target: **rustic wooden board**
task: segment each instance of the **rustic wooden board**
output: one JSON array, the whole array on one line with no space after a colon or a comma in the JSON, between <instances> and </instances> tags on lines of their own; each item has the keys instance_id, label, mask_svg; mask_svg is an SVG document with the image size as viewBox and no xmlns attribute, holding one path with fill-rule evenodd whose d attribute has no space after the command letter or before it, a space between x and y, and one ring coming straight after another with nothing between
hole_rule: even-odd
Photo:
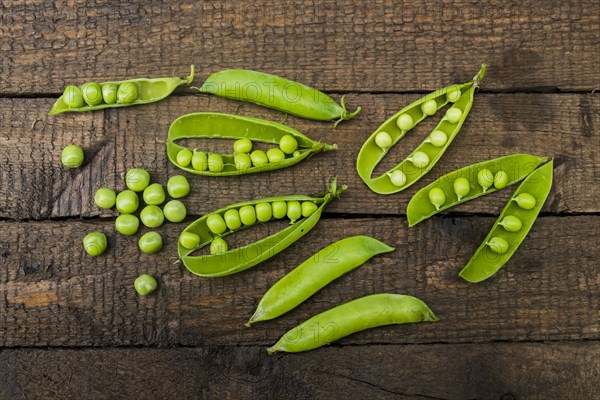
<instances>
[{"instance_id":1,"label":"rustic wooden board","mask_svg":"<svg viewBox=\"0 0 600 400\"><path fill-rule=\"evenodd\" d=\"M443 322L389 327L361 333L341 341L346 344L519 341L600 339L600 267L597 261L597 247L600 237L600 216L541 217L512 259L495 277L481 284L467 284L456 275L486 235L494 219L489 217L436 218L408 230L405 218L365 219L323 219L315 229L285 251L251 270L228 277L207 279L193 276L180 264L176 265L176 241L182 225L166 225L160 229L167 247L157 255L139 254L136 237L117 236L110 221L0 222L0 259L5 267L0 272L0 346L233 345L270 345L287 330L316 313L363 295L380 292L408 293L424 299ZM355 234L371 235L397 248L395 252L380 256L333 283L287 316L246 329L244 325L262 295L277 279L330 242ZM80 244L85 233L97 229L107 232L110 244L106 254L95 258L86 255ZM160 281L160 290L146 298L139 298L131 285L136 276L146 272L153 274ZM240 233L237 243L249 243L275 229L271 222ZM236 243L230 235L229 244Z\"/></svg>"},{"instance_id":2,"label":"rustic wooden board","mask_svg":"<svg viewBox=\"0 0 600 400\"><path fill-rule=\"evenodd\" d=\"M268 356L262 347L211 347L170 349L44 350L5 350L0 353L0 397L10 399L64 399L98 398L123 399L190 398L233 399L319 399L323 398L432 399L440 400L487 399L511 400L518 399L541 400L553 399L570 400L593 399L600 388L598 381L600 370L600 343L538 343L530 344L496 343L473 345L438 344L426 346L413 345L343 347L335 346L311 352L292 355Z\"/></svg>"},{"instance_id":3,"label":"rustic wooden board","mask_svg":"<svg viewBox=\"0 0 600 400\"><path fill-rule=\"evenodd\" d=\"M365 139L387 118L420 95L351 95L348 100L364 107L364 112L354 120L341 124L334 130L330 124L287 117L286 122L315 139L338 144L340 150L322 154L288 169L238 177L213 178L188 175L193 189L192 195L186 200L192 213L201 214L230 203L260 197L295 193L310 194L323 190L325 178L334 176L350 187L343 200L333 205L328 211L340 214L404 215L406 205L416 190L443 174L469 164L513 153L526 152L555 158L555 183L544 211L555 213L599 212L600 182L600 166L597 161L600 144L600 95L580 94L547 95L543 94L482 94L477 95L474 107L463 128L443 158L421 182L396 195L382 196L370 191L355 172L355 159ZM183 172L167 161L164 141L171 122L182 114L203 111L227 112L283 120L286 116L256 106L205 95L175 97L157 104L104 112L46 116L52 102L46 99L0 99L0 218L37 219L82 216L109 216L114 214L101 212L93 203L94 192L102 186L124 189L124 172L130 167L144 167L150 171L155 181L165 183L168 177ZM405 138L384 160L379 173L399 162L424 138L438 120L434 117ZM510 194L511 188L501 192L457 207L450 212L497 214ZM73 141L84 148L88 160L81 169L69 170L60 165L60 150Z\"/></svg>"}]
</instances>

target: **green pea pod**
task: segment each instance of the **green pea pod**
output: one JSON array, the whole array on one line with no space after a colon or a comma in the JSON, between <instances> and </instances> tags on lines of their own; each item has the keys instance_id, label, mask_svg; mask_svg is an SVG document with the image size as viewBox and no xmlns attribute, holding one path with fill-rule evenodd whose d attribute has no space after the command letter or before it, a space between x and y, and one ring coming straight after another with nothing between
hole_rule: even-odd
<instances>
[{"instance_id":1,"label":"green pea pod","mask_svg":"<svg viewBox=\"0 0 600 400\"><path fill-rule=\"evenodd\" d=\"M486 68L485 63L472 81L459 85L451 85L427 95L405 107L382 124L364 143L357 158L357 173L372 191L381 194L392 194L403 190L415 183L431 169L441 157L459 131L473 104L475 89L478 88L485 74ZM449 102L455 102L432 132L422 143L418 145L408 157L394 167L377 177L372 177L375 168L388 152L405 134L429 115L433 115Z\"/></svg>"},{"instance_id":2,"label":"green pea pod","mask_svg":"<svg viewBox=\"0 0 600 400\"><path fill-rule=\"evenodd\" d=\"M189 77L170 77L147 79L149 78L139 78L120 81L102 82L100 85L115 83L120 86L125 83L133 83L137 88L137 97L133 102L108 104L104 102L96 105L86 105L74 108L70 108L64 103L62 95L54 104L49 114L53 115L65 112L82 112L135 105L152 103L163 99L170 95L178 86L191 84L194 76L194 66L191 64L191 71Z\"/></svg>"},{"instance_id":3,"label":"green pea pod","mask_svg":"<svg viewBox=\"0 0 600 400\"><path fill-rule=\"evenodd\" d=\"M496 174L502 170L507 174L508 180L502 188L516 183L525 178L541 164L547 161L548 157L542 157L526 154L513 154L460 168L443 176L416 192L408 204L406 213L410 227L438 213L454 206L476 198L499 190L492 182L490 187L486 190L477 182L480 171L487 169ZM437 207L430 200L428 196L433 188L442 189L446 201ZM457 180L464 178L468 184L467 190L457 193L454 186Z\"/></svg>"},{"instance_id":4,"label":"green pea pod","mask_svg":"<svg viewBox=\"0 0 600 400\"><path fill-rule=\"evenodd\" d=\"M218 113L203 113L190 114L179 117L171 125L168 133L167 144L167 154L169 159L173 164L190 173L208 176L228 176L275 170L290 166L310 157L318 152L335 150L338 146L314 141L293 128L276 122L248 117ZM223 165L221 171L212 171L208 168L200 170L194 169L192 165L181 166L177 161L177 156L182 149L189 149L176 142L183 139L228 139L232 140L244 138L257 142L279 145L281 138L287 135L291 136L298 142L298 151L280 161L266 163L260 166L251 166L240 168L236 163L234 154L221 154Z\"/></svg>"},{"instance_id":5,"label":"green pea pod","mask_svg":"<svg viewBox=\"0 0 600 400\"><path fill-rule=\"evenodd\" d=\"M533 172L523 181L509 200L496 222L485 239L465 267L461 271L459 275L468 282L480 282L492 276L510 259L533 225L550 191L552 184L553 162L551 161ZM519 195L533 196L534 201L530 204L519 204ZM505 223L506 217L518 220L517 226L511 226Z\"/></svg>"},{"instance_id":6,"label":"green pea pod","mask_svg":"<svg viewBox=\"0 0 600 400\"><path fill-rule=\"evenodd\" d=\"M418 298L406 295L382 293L366 296L343 304L328 310L313 317L284 334L276 344L267 350L270 355L278 351L291 352L300 352L314 349L330 343L353 333L372 328L386 325L423 322L434 322L439 320L426 304Z\"/></svg>"},{"instance_id":7,"label":"green pea pod","mask_svg":"<svg viewBox=\"0 0 600 400\"><path fill-rule=\"evenodd\" d=\"M208 77L200 89L200 92L208 93L232 99L250 102L308 119L323 121L336 120L334 127L341 121L350 119L360 112L360 106L353 112L347 112L343 96L339 105L327 95L315 89L294 81L281 77L261 72L249 70L230 69L215 73Z\"/></svg>"},{"instance_id":8,"label":"green pea pod","mask_svg":"<svg viewBox=\"0 0 600 400\"><path fill-rule=\"evenodd\" d=\"M185 248L179 243L178 250L179 256L189 271L197 275L207 277L215 277L233 274L247 269L277 254L292 244L311 230L317 223L325 206L334 199L338 197L346 190L346 186L338 188L335 180L330 183L329 191L322 197L312 197L300 195L291 195L259 199L230 205L215 211L200 218L186 227L182 233L191 233L197 235L200 239L198 245L191 249ZM314 203L319 206L310 216L298 220L282 230L270 236L246 246L240 247L226 251L220 254L208 255L191 255L196 251L210 244L215 237L224 237L234 232L227 231L220 235L214 235L207 226L207 219L209 215L218 214L222 216L229 210L238 210L244 206L254 206L260 203L271 203L280 201L305 201Z\"/></svg>"},{"instance_id":9,"label":"green pea pod","mask_svg":"<svg viewBox=\"0 0 600 400\"><path fill-rule=\"evenodd\" d=\"M322 288L334 280L363 264L368 260L376 255L393 251L395 249L369 236L353 236L333 243L322 249L275 283L265 294L258 304L256 311L246 326L250 327L252 323L276 318L295 308Z\"/></svg>"}]
</instances>

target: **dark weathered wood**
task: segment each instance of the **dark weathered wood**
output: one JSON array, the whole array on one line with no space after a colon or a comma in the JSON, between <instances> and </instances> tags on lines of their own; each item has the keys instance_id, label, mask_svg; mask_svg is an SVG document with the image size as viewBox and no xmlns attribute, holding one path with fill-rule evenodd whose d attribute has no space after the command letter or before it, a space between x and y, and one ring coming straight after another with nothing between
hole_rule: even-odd
<instances>
[{"instance_id":1,"label":"dark weathered wood","mask_svg":"<svg viewBox=\"0 0 600 400\"><path fill-rule=\"evenodd\" d=\"M193 213L200 214L233 202L273 195L296 193L311 194L323 190L326 177L337 176L340 182L349 184L349 189L340 202L332 205L330 212L360 214L404 214L407 202L417 189L444 173L472 163L517 152L526 152L555 158L555 184L544 211L555 213L576 212L599 212L600 182L600 165L597 161L597 150L600 146L600 95L547 95L517 94L480 94L464 127L438 165L416 185L396 195L380 196L370 191L355 172L356 155L365 140L386 118L420 95L350 95L349 100L364 107L364 112L354 120L341 124L334 131L329 124L288 117L286 122L316 139L338 144L339 150L320 155L288 169L239 177L212 178L189 175L193 190L186 202ZM168 177L183 172L167 161L164 141L171 122L180 115L200 111L214 111L245 114L280 120L285 116L260 107L204 95L171 98L162 103L123 110L52 117L46 115L52 101L39 99L0 99L0 216L19 219L109 215L100 211L93 203L94 192L102 186L124 189L124 171L134 166L147 168L155 181L165 183ZM384 160L380 173L405 157L438 120L434 117L405 138ZM509 190L468 203L450 211L497 214L510 194ZM68 170L60 165L60 153L63 146L72 142L83 145L88 160L82 169Z\"/></svg>"},{"instance_id":2,"label":"dark weathered wood","mask_svg":"<svg viewBox=\"0 0 600 400\"><path fill-rule=\"evenodd\" d=\"M484 238L495 219L488 217L437 218L408 230L405 218L367 219L324 219L307 235L282 253L248 271L227 277L207 279L194 276L176 261L175 242L183 226L169 224L159 229L167 245L159 255L143 255L137 248L137 238L115 234L111 222L0 222L0 311L0 346L57 346L271 344L284 332L310 316L341 303L368 294L380 292L408 293L424 299L443 322L382 328L343 339L344 344L517 341L600 339L600 266L596 260L600 235L600 216L541 217L510 262L495 277L481 284L467 284L456 275ZM380 256L328 286L304 304L284 317L249 328L243 327L262 295L277 279L329 243L356 233L370 235L398 248L395 252ZM93 258L84 254L80 238L96 228L108 233L110 245L105 255ZM134 278L145 272L155 275L161 284L157 293L146 298L138 298L132 286ZM241 234L247 244L275 229L272 224L264 224ZM226 240L235 245L233 235Z\"/></svg>"},{"instance_id":3,"label":"dark weathered wood","mask_svg":"<svg viewBox=\"0 0 600 400\"><path fill-rule=\"evenodd\" d=\"M267 357L264 347L210 347L175 349L39 350L3 350L0 354L0 397L10 399L153 399L162 398L199 399L338 399L349 398L462 400L466 399L521 400L545 400L549 399L576 400L595 398L599 389L598 377L600 373L600 343L504 344L506 343L476 345L432 345L331 347L307 353Z\"/></svg>"}]
</instances>

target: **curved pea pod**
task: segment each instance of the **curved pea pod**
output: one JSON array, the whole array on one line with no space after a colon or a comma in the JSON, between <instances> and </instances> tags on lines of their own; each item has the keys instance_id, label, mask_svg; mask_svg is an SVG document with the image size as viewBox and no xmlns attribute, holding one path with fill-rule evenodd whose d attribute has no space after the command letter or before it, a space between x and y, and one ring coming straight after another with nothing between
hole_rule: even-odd
<instances>
[{"instance_id":1,"label":"curved pea pod","mask_svg":"<svg viewBox=\"0 0 600 400\"><path fill-rule=\"evenodd\" d=\"M116 103L108 104L104 102L96 105L85 105L81 107L74 108L70 108L64 103L62 95L54 104L49 114L53 115L65 112L81 112L129 106L157 102L167 97L179 86L192 84L194 74L194 66L191 64L191 71L189 77L181 77L145 78L139 78L119 81L103 82L99 84L102 85L109 83L115 83L120 86L125 83L133 83L137 88L137 97L135 101L128 103Z\"/></svg>"},{"instance_id":2,"label":"curved pea pod","mask_svg":"<svg viewBox=\"0 0 600 400\"><path fill-rule=\"evenodd\" d=\"M341 104L337 104L333 99L320 91L297 82L281 77L261 72L249 70L231 69L215 73L208 77L199 90L201 92L208 93L232 99L250 102L308 119L323 121L335 120L335 126L342 121L350 119L360 112L360 106L353 112L347 112L343 96L341 100Z\"/></svg>"},{"instance_id":3,"label":"curved pea pod","mask_svg":"<svg viewBox=\"0 0 600 400\"><path fill-rule=\"evenodd\" d=\"M329 185L329 191L322 197L312 197L300 195L291 195L259 199L230 205L203 216L186 227L182 233L193 233L200 238L198 245L191 249L185 248L179 242L178 249L179 256L189 271L197 275L205 277L214 277L230 275L250 268L261 262L266 260L282 251L307 233L317 224L324 209L330 202L341 195L346 190L346 186L338 188L335 180ZM230 209L239 209L244 206L254 206L260 203L271 203L278 201L310 201L319 206L310 216L298 220L276 233L249 245L227 250L219 254L211 255L192 255L198 250L210 244L215 237L225 237L233 232L228 230L221 235L214 235L207 226L207 217L212 214L218 214L222 216Z\"/></svg>"},{"instance_id":4,"label":"curved pea pod","mask_svg":"<svg viewBox=\"0 0 600 400\"><path fill-rule=\"evenodd\" d=\"M322 288L334 280L363 264L371 258L377 255L393 251L393 248L378 240L367 236L353 236L333 243L319 251L278 281L268 290L260 301L254 314L246 325L250 327L252 323L276 318L295 308Z\"/></svg>"},{"instance_id":5,"label":"curved pea pod","mask_svg":"<svg viewBox=\"0 0 600 400\"><path fill-rule=\"evenodd\" d=\"M542 157L526 154L514 154L474 164L458 169L440 177L433 182L416 192L408 203L407 212L408 223L410 227L436 214L454 206L476 198L500 190L491 185L486 191L478 182L479 172L486 169L494 173L504 170L508 179L505 187L516 183L524 179L543 163L547 161L548 157ZM438 208L429 200L428 195L433 188L439 188L444 192L445 202ZM459 197L454 188L454 184L457 180L463 178L468 182L468 192L464 195Z\"/></svg>"},{"instance_id":6,"label":"curved pea pod","mask_svg":"<svg viewBox=\"0 0 600 400\"><path fill-rule=\"evenodd\" d=\"M167 143L167 154L169 159L173 164L190 173L208 176L229 176L281 169L295 164L321 151L328 151L338 149L335 144L331 145L312 140L295 129L276 122L249 117L217 113L208 113L203 112L184 115L178 118L171 124L168 134ZM188 148L176 142L183 139L227 139L232 140L247 138L255 142L259 142L279 145L281 138L289 134L295 138L298 144L298 152L294 155L290 155L281 161L269 163L259 166L250 166L241 170L237 168L233 154L221 154L223 161L222 171L198 170L194 169L192 165L182 166L177 163L177 154L182 150Z\"/></svg>"},{"instance_id":7,"label":"curved pea pod","mask_svg":"<svg viewBox=\"0 0 600 400\"><path fill-rule=\"evenodd\" d=\"M343 304L328 310L311 318L284 334L277 343L267 350L270 355L278 351L289 352L300 352L314 349L330 343L356 332L385 325L424 322L434 322L440 320L421 299L406 295L382 293L366 296Z\"/></svg>"},{"instance_id":8,"label":"curved pea pod","mask_svg":"<svg viewBox=\"0 0 600 400\"><path fill-rule=\"evenodd\" d=\"M522 182L510 199L487 236L483 242L466 265L459 274L465 280L473 283L482 281L492 276L510 259L533 225L551 189L553 173L553 162L551 161L533 172ZM517 202L521 194L529 194L535 198L535 204L522 208ZM511 227L502 224L507 216L518 218L521 223L515 227ZM493 248L494 244L497 248Z\"/></svg>"},{"instance_id":9,"label":"curved pea pod","mask_svg":"<svg viewBox=\"0 0 600 400\"><path fill-rule=\"evenodd\" d=\"M442 156L460 130L471 109L473 103L475 90L480 84L485 74L486 67L484 63L472 81L462 84L454 84L441 89L427 95L405 107L382 124L364 143L358 155L357 162L357 171L360 177L371 190L379 194L390 194L399 192L407 188L416 182L430 170ZM427 117L434 114L450 102L455 102L452 106L427 138L415 148L407 158L381 175L373 177L373 172L379 163L393 146L404 137L407 132L412 129ZM389 145L381 146L377 142L378 135L384 132L389 135ZM429 115L424 111L428 109ZM400 179L393 177L399 175Z\"/></svg>"}]
</instances>

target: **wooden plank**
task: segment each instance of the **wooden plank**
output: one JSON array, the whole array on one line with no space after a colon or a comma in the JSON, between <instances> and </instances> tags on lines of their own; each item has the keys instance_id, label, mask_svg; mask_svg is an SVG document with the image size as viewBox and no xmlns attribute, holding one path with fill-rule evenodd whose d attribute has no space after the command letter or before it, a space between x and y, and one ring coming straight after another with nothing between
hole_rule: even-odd
<instances>
[{"instance_id":1,"label":"wooden plank","mask_svg":"<svg viewBox=\"0 0 600 400\"><path fill-rule=\"evenodd\" d=\"M326 177L337 176L340 182L348 184L350 189L328 212L348 214L405 214L406 205L416 190L443 174L466 165L513 153L526 152L555 158L555 184L544 210L551 213L599 212L600 182L600 166L597 161L600 144L600 95L554 95L518 94L480 94L462 130L437 166L416 185L396 195L382 196L370 191L355 172L355 159L365 139L387 118L420 95L351 95L350 102L364 106L364 111L355 120L342 124L334 131L329 124L288 117L286 122L315 139L338 144L340 150L318 155L292 168L238 177L213 178L188 175L194 192L185 200L194 214L201 214L230 203L254 198L295 193L310 194L322 191ZM260 107L208 96L200 95L171 98L162 103L123 110L76 115L46 116L52 101L40 99L0 99L0 218L37 219L82 216L110 216L114 214L100 211L93 203L94 191L105 185L120 190L124 188L124 173L129 167L147 168L157 182L165 183L168 177L183 172L167 161L164 143L171 121L183 114L201 111L226 112L282 120L285 116ZM376 172L381 173L403 159L432 128L438 119L434 118L420 126L393 149ZM510 194L508 190L460 206L451 212L497 214ZM79 170L67 170L60 165L60 152L63 146L72 142L82 144L89 161ZM198 146L211 146L204 141Z\"/></svg>"},{"instance_id":2,"label":"wooden plank","mask_svg":"<svg viewBox=\"0 0 600 400\"><path fill-rule=\"evenodd\" d=\"M38 350L34 349L4 350L0 353L0 397L5 398L52 399L204 398L235 399L279 399L283 398L314 399L374 398L381 399L478 399L577 400L594 398L600 388L597 377L600 372L600 342L583 343L499 343L479 345L459 345L437 344L426 346L411 345L342 347L335 346L307 353L268 357L263 347L211 347L168 349L130 349Z\"/></svg>"},{"instance_id":3,"label":"wooden plank","mask_svg":"<svg viewBox=\"0 0 600 400\"><path fill-rule=\"evenodd\" d=\"M403 4L389 0L379 2L339 1L334 3L294 0L244 3L230 2L204 2L192 5L169 1L158 4L147 2L115 5L111 3L93 5L61 1L49 3L28 0L1 4L0 69L0 94L60 93L67 84L142 76L166 76L185 73L189 64L195 63L198 73L197 82L202 82L208 74L226 68L249 68L283 75L329 91L384 91L431 90L449 82L469 80L483 61L491 66L486 88L500 90L531 88L590 91L600 86L597 62L600 46L599 22L600 4L596 1L575 2L512 1L501 6L484 2L436 2L421 0Z\"/></svg>"},{"instance_id":4,"label":"wooden plank","mask_svg":"<svg viewBox=\"0 0 600 400\"><path fill-rule=\"evenodd\" d=\"M5 266L0 273L0 346L231 345L272 344L286 331L312 315L351 299L378 292L407 293L424 299L443 322L389 327L361 333L343 340L342 344L464 342L563 340L598 340L600 336L600 266L597 261L597 248L600 237L600 216L541 217L512 259L494 278L480 284L467 284L456 275L484 238L495 219L488 217L436 218L408 230L405 218L363 219L324 219L307 235L285 251L250 270L232 276L210 279L193 276L180 264L176 264L176 240L183 226L169 224L159 229L166 243L164 250L155 255L139 254L136 237L117 236L110 221L0 222L0 259ZM300 307L281 318L246 329L243 325L253 312L259 299L276 280L326 245L342 238L360 234L373 236L397 248L395 252L380 256L325 288ZM110 244L106 254L95 258L85 255L80 243L86 232L99 229L107 233ZM227 237L231 246L252 242L280 228L276 223L270 223ZM148 298L139 298L131 286L136 276L148 272L159 278L160 289Z\"/></svg>"}]
</instances>

